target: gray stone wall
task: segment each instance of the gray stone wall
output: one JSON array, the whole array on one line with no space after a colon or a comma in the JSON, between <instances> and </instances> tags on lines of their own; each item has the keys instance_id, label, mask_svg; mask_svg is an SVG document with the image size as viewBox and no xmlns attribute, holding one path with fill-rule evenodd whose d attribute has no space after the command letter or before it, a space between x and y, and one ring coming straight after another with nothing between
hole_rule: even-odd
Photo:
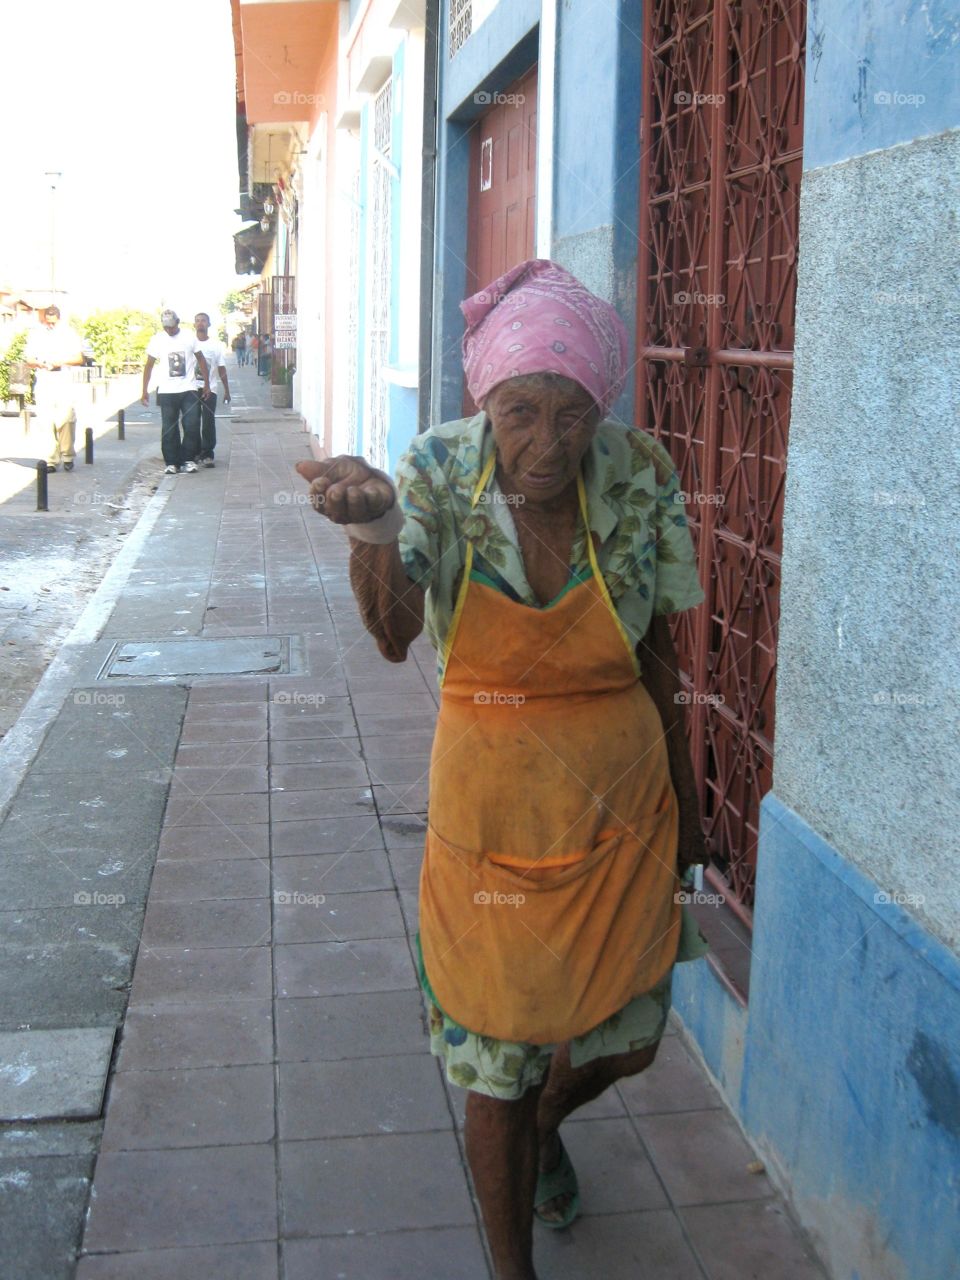
<instances>
[{"instance_id":1,"label":"gray stone wall","mask_svg":"<svg viewBox=\"0 0 960 1280\"><path fill-rule=\"evenodd\" d=\"M957 302L959 130L805 172L802 185L795 384L788 456L774 782L774 792L891 896L896 894L927 928L956 949L960 923L957 832L960 825L960 648L958 642L960 475L958 392L960 385L960 327Z\"/></svg>"}]
</instances>

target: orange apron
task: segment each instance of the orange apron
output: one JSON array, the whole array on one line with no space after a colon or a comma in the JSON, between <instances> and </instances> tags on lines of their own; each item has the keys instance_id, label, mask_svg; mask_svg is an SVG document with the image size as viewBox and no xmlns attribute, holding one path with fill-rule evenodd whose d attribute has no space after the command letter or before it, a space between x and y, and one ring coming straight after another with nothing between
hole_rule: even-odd
<instances>
[{"instance_id":1,"label":"orange apron","mask_svg":"<svg viewBox=\"0 0 960 1280\"><path fill-rule=\"evenodd\" d=\"M430 769L429 820L420 886L420 938L426 976L446 1015L471 1031L505 1040L549 1044L584 1034L663 978L676 959L682 913L676 900L677 810L659 712L639 678L638 663L596 562L582 480L578 476L578 494L592 573L542 609L519 604L475 577L472 542L468 544L462 582L445 649L439 716ZM492 455L472 497L475 506L493 471Z\"/></svg>"}]
</instances>

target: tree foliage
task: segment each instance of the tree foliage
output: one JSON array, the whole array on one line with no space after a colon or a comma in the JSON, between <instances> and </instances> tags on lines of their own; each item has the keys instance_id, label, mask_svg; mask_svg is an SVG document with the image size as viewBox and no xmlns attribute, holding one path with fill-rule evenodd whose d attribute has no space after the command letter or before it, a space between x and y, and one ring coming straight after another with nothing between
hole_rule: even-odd
<instances>
[{"instance_id":1,"label":"tree foliage","mask_svg":"<svg viewBox=\"0 0 960 1280\"><path fill-rule=\"evenodd\" d=\"M221 312L225 315L234 311L244 309L247 299L246 294L240 290L231 290L225 297L221 305Z\"/></svg>"},{"instance_id":2,"label":"tree foliage","mask_svg":"<svg viewBox=\"0 0 960 1280\"><path fill-rule=\"evenodd\" d=\"M126 308L117 308L110 310L96 311L76 325L79 331L91 344L97 363L102 364L109 373L119 372L125 364L142 365L145 361L145 352L150 339L160 328L159 317L154 313Z\"/></svg>"},{"instance_id":3,"label":"tree foliage","mask_svg":"<svg viewBox=\"0 0 960 1280\"><path fill-rule=\"evenodd\" d=\"M0 359L0 404L11 398L10 381L11 366L22 360L27 341L28 335L26 330L22 330L15 334Z\"/></svg>"}]
</instances>

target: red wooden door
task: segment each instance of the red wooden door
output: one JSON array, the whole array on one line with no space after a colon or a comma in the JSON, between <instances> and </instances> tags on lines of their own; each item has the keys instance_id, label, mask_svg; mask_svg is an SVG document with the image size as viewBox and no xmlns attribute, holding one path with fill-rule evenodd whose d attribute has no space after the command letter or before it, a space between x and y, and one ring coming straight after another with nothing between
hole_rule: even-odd
<instances>
[{"instance_id":1,"label":"red wooden door","mask_svg":"<svg viewBox=\"0 0 960 1280\"><path fill-rule=\"evenodd\" d=\"M491 94L492 106L475 124L471 138L470 181L468 197L467 284L468 296L502 275L509 268L535 255L536 146L537 142L537 69L536 65L502 93ZM477 411L465 390L463 411L470 413Z\"/></svg>"},{"instance_id":2,"label":"red wooden door","mask_svg":"<svg viewBox=\"0 0 960 1280\"><path fill-rule=\"evenodd\" d=\"M689 705L689 727L708 840L729 902L748 920L753 899L759 805L772 780L782 510L792 376L802 132L806 0L652 0L645 7L638 323L637 421L665 442L678 468L707 598L700 609L679 614L675 634Z\"/></svg>"}]
</instances>

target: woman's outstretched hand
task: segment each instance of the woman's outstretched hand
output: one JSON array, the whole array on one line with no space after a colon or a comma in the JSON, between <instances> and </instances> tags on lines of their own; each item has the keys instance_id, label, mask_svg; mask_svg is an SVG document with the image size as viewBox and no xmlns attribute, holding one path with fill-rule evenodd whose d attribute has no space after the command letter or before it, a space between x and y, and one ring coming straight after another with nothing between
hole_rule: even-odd
<instances>
[{"instance_id":1,"label":"woman's outstretched hand","mask_svg":"<svg viewBox=\"0 0 960 1280\"><path fill-rule=\"evenodd\" d=\"M395 489L385 473L369 466L363 458L346 455L320 461L303 461L296 464L296 471L310 484L310 500L315 509L336 524L361 524L376 520L395 504Z\"/></svg>"}]
</instances>

